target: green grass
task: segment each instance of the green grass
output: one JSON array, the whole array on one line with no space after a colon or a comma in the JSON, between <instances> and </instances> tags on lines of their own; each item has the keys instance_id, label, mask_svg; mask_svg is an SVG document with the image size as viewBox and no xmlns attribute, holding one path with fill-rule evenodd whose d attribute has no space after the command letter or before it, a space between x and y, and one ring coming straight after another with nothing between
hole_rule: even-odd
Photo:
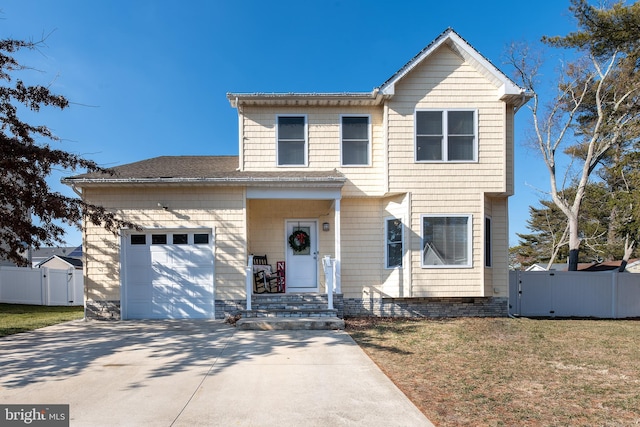
<instances>
[{"instance_id":1,"label":"green grass","mask_svg":"<svg viewBox=\"0 0 640 427\"><path fill-rule=\"evenodd\" d=\"M347 319L347 330L363 349L434 424L441 426L615 426L640 425L640 345L640 320L541 320L498 318L459 318L442 320Z\"/></svg>"},{"instance_id":2,"label":"green grass","mask_svg":"<svg viewBox=\"0 0 640 427\"><path fill-rule=\"evenodd\" d=\"M82 319L84 315L84 308L81 306L42 306L11 304L0 304L0 337L33 330L63 322L73 320Z\"/></svg>"}]
</instances>

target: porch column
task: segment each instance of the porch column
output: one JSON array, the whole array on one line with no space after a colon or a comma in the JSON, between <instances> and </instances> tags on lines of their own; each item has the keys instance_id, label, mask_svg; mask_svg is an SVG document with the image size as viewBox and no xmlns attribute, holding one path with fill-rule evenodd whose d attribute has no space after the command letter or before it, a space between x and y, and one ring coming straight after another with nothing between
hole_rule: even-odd
<instances>
[{"instance_id":1,"label":"porch column","mask_svg":"<svg viewBox=\"0 0 640 427\"><path fill-rule=\"evenodd\" d=\"M336 261L334 267L334 273L335 281L334 285L336 293L341 293L341 273L340 275L341 267L341 236L340 205L341 199L337 198L334 201L334 216L335 244L335 257Z\"/></svg>"}]
</instances>

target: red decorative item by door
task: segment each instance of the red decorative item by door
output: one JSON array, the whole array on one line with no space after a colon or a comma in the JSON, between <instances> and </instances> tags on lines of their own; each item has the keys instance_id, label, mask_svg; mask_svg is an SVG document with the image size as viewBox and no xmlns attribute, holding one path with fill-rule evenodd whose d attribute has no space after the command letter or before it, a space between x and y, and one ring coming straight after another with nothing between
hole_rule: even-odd
<instances>
[{"instance_id":1,"label":"red decorative item by door","mask_svg":"<svg viewBox=\"0 0 640 427\"><path fill-rule=\"evenodd\" d=\"M285 261L277 261L276 263L276 267L278 279L278 291L284 293L286 289L285 265Z\"/></svg>"}]
</instances>

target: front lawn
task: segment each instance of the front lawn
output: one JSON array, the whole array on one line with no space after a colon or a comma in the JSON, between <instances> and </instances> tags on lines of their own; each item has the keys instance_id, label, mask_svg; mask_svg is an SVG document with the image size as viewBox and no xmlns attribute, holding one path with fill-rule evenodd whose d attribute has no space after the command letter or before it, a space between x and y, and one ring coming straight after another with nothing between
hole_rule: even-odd
<instances>
[{"instance_id":1,"label":"front lawn","mask_svg":"<svg viewBox=\"0 0 640 427\"><path fill-rule=\"evenodd\" d=\"M0 337L31 330L71 320L82 319L84 316L84 308L81 306L40 306L30 305L8 304L0 303Z\"/></svg>"},{"instance_id":2,"label":"front lawn","mask_svg":"<svg viewBox=\"0 0 640 427\"><path fill-rule=\"evenodd\" d=\"M442 320L346 319L347 331L373 360L436 426L549 426L584 425L615 426L640 425L640 320L542 320L499 318L459 318Z\"/></svg>"}]
</instances>

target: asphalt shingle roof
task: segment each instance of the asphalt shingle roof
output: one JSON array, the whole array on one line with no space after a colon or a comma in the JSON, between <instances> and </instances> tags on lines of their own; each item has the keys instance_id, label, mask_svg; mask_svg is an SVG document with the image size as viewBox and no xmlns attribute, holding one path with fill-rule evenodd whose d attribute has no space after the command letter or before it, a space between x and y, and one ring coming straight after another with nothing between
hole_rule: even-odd
<instances>
[{"instance_id":1,"label":"asphalt shingle roof","mask_svg":"<svg viewBox=\"0 0 640 427\"><path fill-rule=\"evenodd\" d=\"M100 173L87 173L66 178L62 181L70 184L146 182L231 182L246 183L262 181L277 182L331 182L342 183L346 180L343 175L336 170L320 171L295 171L283 170L264 172L250 171L237 171L239 160L238 156L162 156L110 168L114 174Z\"/></svg>"}]
</instances>

